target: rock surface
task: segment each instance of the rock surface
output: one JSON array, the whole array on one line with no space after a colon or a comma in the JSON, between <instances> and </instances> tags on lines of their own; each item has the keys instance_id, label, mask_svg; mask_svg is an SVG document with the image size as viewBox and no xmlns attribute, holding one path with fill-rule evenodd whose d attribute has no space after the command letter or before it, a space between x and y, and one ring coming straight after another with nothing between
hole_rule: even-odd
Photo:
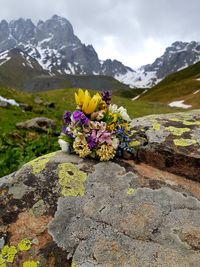
<instances>
[{"instance_id":1,"label":"rock surface","mask_svg":"<svg viewBox=\"0 0 200 267\"><path fill-rule=\"evenodd\" d=\"M199 183L158 170L143 164L136 164L131 160L117 159L113 162L100 163L90 159L81 159L74 155L68 155L61 152L55 152L37 159L25 165L18 171L1 179L0 191L1 207L0 219L1 223L0 230L0 245L2 249L0 256L0 263L3 267L10 262L14 266L55 266L64 267L68 266L79 267L114 267L118 266L131 267L154 267L161 266L180 267L199 266L200 258L200 187Z\"/></svg>"},{"instance_id":2,"label":"rock surface","mask_svg":"<svg viewBox=\"0 0 200 267\"><path fill-rule=\"evenodd\" d=\"M138 157L141 161L176 174L185 176L188 178L195 180L200 181L200 110L193 110L193 111L163 115L153 115L132 120L132 145L136 148Z\"/></svg>"},{"instance_id":3,"label":"rock surface","mask_svg":"<svg viewBox=\"0 0 200 267\"><path fill-rule=\"evenodd\" d=\"M54 121L48 118L44 117L38 117L31 119L24 122L17 123L16 126L17 128L22 129L32 130L39 131L47 132L50 129L55 130L56 125Z\"/></svg>"}]
</instances>

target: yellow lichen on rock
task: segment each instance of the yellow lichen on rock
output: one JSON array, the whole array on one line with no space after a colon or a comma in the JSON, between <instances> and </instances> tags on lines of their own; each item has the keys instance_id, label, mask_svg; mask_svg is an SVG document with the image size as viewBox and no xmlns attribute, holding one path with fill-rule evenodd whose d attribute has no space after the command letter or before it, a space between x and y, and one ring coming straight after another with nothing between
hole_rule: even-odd
<instances>
[{"instance_id":1,"label":"yellow lichen on rock","mask_svg":"<svg viewBox=\"0 0 200 267\"><path fill-rule=\"evenodd\" d=\"M76 267L77 266L75 262L73 261L71 265L71 267Z\"/></svg>"},{"instance_id":2,"label":"yellow lichen on rock","mask_svg":"<svg viewBox=\"0 0 200 267\"><path fill-rule=\"evenodd\" d=\"M30 261L25 261L22 266L23 267L38 267L39 262L37 262L32 260Z\"/></svg>"},{"instance_id":3,"label":"yellow lichen on rock","mask_svg":"<svg viewBox=\"0 0 200 267\"><path fill-rule=\"evenodd\" d=\"M0 262L2 262L3 265L5 263L3 262L12 263L13 263L15 256L17 253L18 252L15 246L11 246L5 245L2 249L1 251L0 258L1 259Z\"/></svg>"},{"instance_id":4,"label":"yellow lichen on rock","mask_svg":"<svg viewBox=\"0 0 200 267\"><path fill-rule=\"evenodd\" d=\"M0 254L0 267L6 267L6 263L4 262L6 262L2 254Z\"/></svg>"},{"instance_id":5,"label":"yellow lichen on rock","mask_svg":"<svg viewBox=\"0 0 200 267\"><path fill-rule=\"evenodd\" d=\"M154 122L152 125L153 130L158 131L160 130L161 126L161 124L157 122Z\"/></svg>"},{"instance_id":6,"label":"yellow lichen on rock","mask_svg":"<svg viewBox=\"0 0 200 267\"><path fill-rule=\"evenodd\" d=\"M135 189L133 188L128 188L127 193L129 195L133 195L135 193Z\"/></svg>"},{"instance_id":7,"label":"yellow lichen on rock","mask_svg":"<svg viewBox=\"0 0 200 267\"><path fill-rule=\"evenodd\" d=\"M176 122L181 122L184 121L178 118L171 118L168 120Z\"/></svg>"},{"instance_id":8,"label":"yellow lichen on rock","mask_svg":"<svg viewBox=\"0 0 200 267\"><path fill-rule=\"evenodd\" d=\"M140 145L141 144L140 141L134 140L132 140L129 144L130 147L135 147Z\"/></svg>"},{"instance_id":9,"label":"yellow lichen on rock","mask_svg":"<svg viewBox=\"0 0 200 267\"><path fill-rule=\"evenodd\" d=\"M182 139L174 139L173 141L176 146L179 146L186 147L197 143L197 141L193 139L186 139L180 138Z\"/></svg>"},{"instance_id":10,"label":"yellow lichen on rock","mask_svg":"<svg viewBox=\"0 0 200 267\"><path fill-rule=\"evenodd\" d=\"M179 122L180 122L185 125L187 126L194 125L200 125L200 121L191 121L183 119L175 118L171 118L170 121Z\"/></svg>"},{"instance_id":11,"label":"yellow lichen on rock","mask_svg":"<svg viewBox=\"0 0 200 267\"><path fill-rule=\"evenodd\" d=\"M184 119L183 124L185 125L189 125L187 126L192 125L200 125L200 122L198 121L185 121Z\"/></svg>"},{"instance_id":12,"label":"yellow lichen on rock","mask_svg":"<svg viewBox=\"0 0 200 267\"><path fill-rule=\"evenodd\" d=\"M26 239L21 240L18 244L18 247L19 251L27 251L31 248L32 242L29 240L25 238Z\"/></svg>"},{"instance_id":13,"label":"yellow lichen on rock","mask_svg":"<svg viewBox=\"0 0 200 267\"><path fill-rule=\"evenodd\" d=\"M180 136L184 133L189 132L192 130L189 128L179 128L171 126L165 128L166 131L170 131L173 135Z\"/></svg>"},{"instance_id":14,"label":"yellow lichen on rock","mask_svg":"<svg viewBox=\"0 0 200 267\"><path fill-rule=\"evenodd\" d=\"M32 166L32 170L34 174L38 174L39 173L43 170L45 169L46 165L49 161L51 158L55 156L57 152L52 152L54 153L50 153L44 156L42 156L36 159L31 161L28 163L27 164Z\"/></svg>"},{"instance_id":15,"label":"yellow lichen on rock","mask_svg":"<svg viewBox=\"0 0 200 267\"><path fill-rule=\"evenodd\" d=\"M87 174L79 170L74 164L70 163L61 163L60 165L59 163L58 170L59 183L61 186L61 194L64 196L83 196L84 194L84 183L87 177Z\"/></svg>"}]
</instances>

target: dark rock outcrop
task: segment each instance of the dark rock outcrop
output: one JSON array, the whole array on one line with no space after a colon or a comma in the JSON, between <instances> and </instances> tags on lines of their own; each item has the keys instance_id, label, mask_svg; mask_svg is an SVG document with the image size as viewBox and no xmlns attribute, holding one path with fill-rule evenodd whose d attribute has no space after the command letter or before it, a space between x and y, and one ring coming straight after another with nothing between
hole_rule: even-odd
<instances>
[{"instance_id":1,"label":"dark rock outcrop","mask_svg":"<svg viewBox=\"0 0 200 267\"><path fill-rule=\"evenodd\" d=\"M132 123L133 141L133 145L137 150L138 158L142 161L161 169L166 170L179 175L182 175L194 180L200 181L200 109L187 112L170 114L160 115L153 115L133 120Z\"/></svg>"}]
</instances>

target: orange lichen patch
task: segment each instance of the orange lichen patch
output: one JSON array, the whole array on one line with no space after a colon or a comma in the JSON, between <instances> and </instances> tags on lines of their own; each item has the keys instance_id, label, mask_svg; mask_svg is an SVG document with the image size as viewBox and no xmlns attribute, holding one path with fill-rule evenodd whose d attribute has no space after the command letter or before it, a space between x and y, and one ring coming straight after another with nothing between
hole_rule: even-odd
<instances>
[{"instance_id":1,"label":"orange lichen patch","mask_svg":"<svg viewBox=\"0 0 200 267\"><path fill-rule=\"evenodd\" d=\"M127 266L136 267L136 259L134 255L128 255L127 257L127 253L117 241L112 241L100 238L94 244L93 250L93 254L97 261L101 261L105 264L102 265L105 267L124 266ZM76 263L75 266L77 266Z\"/></svg>"},{"instance_id":2,"label":"orange lichen patch","mask_svg":"<svg viewBox=\"0 0 200 267\"><path fill-rule=\"evenodd\" d=\"M154 206L148 203L142 203L138 208L134 210L134 212L127 214L127 216L123 218L120 225L123 231L124 232L128 232L126 233L131 234L132 232L137 232L140 234L142 234L144 227L148 224L155 220L156 213L155 210ZM133 230L133 225L134 225L134 229Z\"/></svg>"},{"instance_id":3,"label":"orange lichen patch","mask_svg":"<svg viewBox=\"0 0 200 267\"><path fill-rule=\"evenodd\" d=\"M48 242L52 241L52 238L49 234L47 230L45 230L41 235L37 237L38 241L38 244L34 246L38 247L36 248L39 249L45 247L45 246Z\"/></svg>"},{"instance_id":4,"label":"orange lichen patch","mask_svg":"<svg viewBox=\"0 0 200 267\"><path fill-rule=\"evenodd\" d=\"M36 217L30 212L25 212L20 214L19 213L18 219L15 223L11 224L8 229L11 235L10 242L17 245L23 238L27 238L30 240L37 238L43 234L47 228L48 223L52 220L52 216L46 216Z\"/></svg>"}]
</instances>

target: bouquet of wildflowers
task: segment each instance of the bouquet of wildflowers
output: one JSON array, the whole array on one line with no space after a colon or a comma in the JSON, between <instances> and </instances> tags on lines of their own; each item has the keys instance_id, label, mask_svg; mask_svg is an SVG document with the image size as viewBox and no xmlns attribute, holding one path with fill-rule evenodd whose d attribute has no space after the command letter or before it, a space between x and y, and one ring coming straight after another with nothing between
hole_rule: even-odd
<instances>
[{"instance_id":1,"label":"bouquet of wildflowers","mask_svg":"<svg viewBox=\"0 0 200 267\"><path fill-rule=\"evenodd\" d=\"M101 161L107 161L114 158L116 154L120 156L124 150L128 150L129 148L130 137L129 124L130 119L125 108L121 107L119 108L115 105L110 105L111 96L110 92L104 90L101 94L97 93L91 97L90 92L79 89L77 94L75 92L75 99L77 106L76 110L74 112L66 111L63 117L64 125L59 141L62 150L66 152L74 152L83 158L88 156L99 159Z\"/></svg>"}]
</instances>

